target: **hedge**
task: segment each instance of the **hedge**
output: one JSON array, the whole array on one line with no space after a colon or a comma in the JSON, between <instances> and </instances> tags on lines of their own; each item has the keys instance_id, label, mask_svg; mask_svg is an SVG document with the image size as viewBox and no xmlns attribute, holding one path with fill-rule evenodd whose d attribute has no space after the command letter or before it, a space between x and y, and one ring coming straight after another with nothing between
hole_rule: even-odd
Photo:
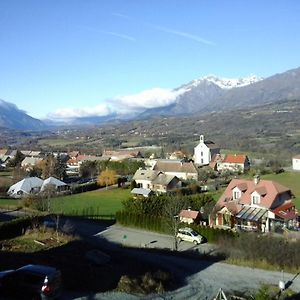
<instances>
[{"instance_id":1,"label":"hedge","mask_svg":"<svg viewBox=\"0 0 300 300\"><path fill-rule=\"evenodd\" d=\"M32 227L34 223L40 223L41 221L41 217L25 217L23 218L18 218L11 221L0 223L0 240L8 239L16 237L21 235L25 232L27 228Z\"/></svg>"},{"instance_id":2,"label":"hedge","mask_svg":"<svg viewBox=\"0 0 300 300\"><path fill-rule=\"evenodd\" d=\"M162 217L157 217L149 215L144 214L139 214L129 213L124 211L116 212L116 221L120 224L125 226L139 228L157 232L162 233L171 234L170 229L166 224L166 219ZM229 230L214 228L208 226L196 225L190 225L190 227L199 233L204 236L209 243L217 243L220 237L234 237L235 233ZM187 224L183 226L188 226Z\"/></svg>"},{"instance_id":3,"label":"hedge","mask_svg":"<svg viewBox=\"0 0 300 300\"><path fill-rule=\"evenodd\" d=\"M220 237L235 237L236 235L233 231L224 229L210 227L208 226L199 225L195 224L192 224L188 226L190 227L199 233L206 238L206 240L210 243L217 243Z\"/></svg>"},{"instance_id":4,"label":"hedge","mask_svg":"<svg viewBox=\"0 0 300 300\"><path fill-rule=\"evenodd\" d=\"M139 214L129 213L124 211L120 211L116 213L116 220L119 224L130 227L134 227L162 233L169 233L165 225L165 222L164 218L143 214Z\"/></svg>"}]
</instances>

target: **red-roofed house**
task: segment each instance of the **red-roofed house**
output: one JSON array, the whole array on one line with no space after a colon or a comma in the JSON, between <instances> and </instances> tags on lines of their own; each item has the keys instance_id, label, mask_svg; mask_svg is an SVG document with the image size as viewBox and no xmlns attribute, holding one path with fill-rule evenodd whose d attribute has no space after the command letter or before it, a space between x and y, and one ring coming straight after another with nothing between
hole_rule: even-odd
<instances>
[{"instance_id":1,"label":"red-roofed house","mask_svg":"<svg viewBox=\"0 0 300 300\"><path fill-rule=\"evenodd\" d=\"M292 195L290 189L276 182L268 180L260 180L256 176L254 180L234 179L231 181L213 209L210 220L210 224L214 226L237 227L242 229L253 230L268 232L277 225L291 227L296 226L297 216L297 212L291 199Z\"/></svg>"},{"instance_id":2,"label":"red-roofed house","mask_svg":"<svg viewBox=\"0 0 300 300\"><path fill-rule=\"evenodd\" d=\"M180 221L186 223L190 224L195 223L197 223L200 219L200 213L199 211L195 211L190 209L186 210L181 210L180 214L179 212Z\"/></svg>"},{"instance_id":3,"label":"red-roofed house","mask_svg":"<svg viewBox=\"0 0 300 300\"><path fill-rule=\"evenodd\" d=\"M238 171L243 173L245 171L250 169L250 164L249 160L247 156L242 154L227 154L221 162L220 160L217 164L217 170L219 171L223 171L227 170L229 171L238 172Z\"/></svg>"}]
</instances>

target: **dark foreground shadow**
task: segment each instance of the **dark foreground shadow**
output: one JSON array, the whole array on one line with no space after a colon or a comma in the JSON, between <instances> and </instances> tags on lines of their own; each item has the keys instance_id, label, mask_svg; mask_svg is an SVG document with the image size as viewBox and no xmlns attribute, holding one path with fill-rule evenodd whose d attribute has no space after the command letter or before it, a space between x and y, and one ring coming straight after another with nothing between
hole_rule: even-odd
<instances>
[{"instance_id":1,"label":"dark foreground shadow","mask_svg":"<svg viewBox=\"0 0 300 300\"><path fill-rule=\"evenodd\" d=\"M63 279L64 293L62 299L73 299L77 297L89 297L85 299L94 299L96 293L110 291L116 289L120 280L126 278L131 278L133 283L147 284L145 274L149 274L149 281L151 281L151 274L158 274L162 282L163 290L174 290L186 284L186 278L208 267L212 264L222 259L221 257L210 257L209 254L202 255L194 251L184 252L178 252L169 250L155 249L126 248L118 244L112 243L104 238L94 235L105 230L111 226L112 222L100 222L88 220L77 220L62 219L60 226L62 230L67 225L69 230L71 229L74 239L68 243L54 248L42 250L34 253L14 252L4 250L0 251L0 271L11 269L15 269L27 264L42 264L52 266L61 270ZM103 262L98 262L89 258L87 254L96 250L110 258L107 261ZM129 283L124 285L126 290ZM150 243L156 243L155 240Z\"/></svg>"}]
</instances>

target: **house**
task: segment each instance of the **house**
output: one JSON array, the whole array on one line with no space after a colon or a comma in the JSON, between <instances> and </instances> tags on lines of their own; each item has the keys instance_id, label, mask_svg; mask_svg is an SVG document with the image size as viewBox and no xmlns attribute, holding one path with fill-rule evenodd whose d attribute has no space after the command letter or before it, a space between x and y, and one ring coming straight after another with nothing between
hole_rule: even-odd
<instances>
[{"instance_id":1,"label":"house","mask_svg":"<svg viewBox=\"0 0 300 300\"><path fill-rule=\"evenodd\" d=\"M247 156L248 155L240 154L226 154L224 158L217 162L217 170L222 172L223 171L241 172L242 173L250 169L250 162Z\"/></svg>"},{"instance_id":2,"label":"house","mask_svg":"<svg viewBox=\"0 0 300 300\"><path fill-rule=\"evenodd\" d=\"M174 152L169 155L169 159L172 160L178 160L183 159L187 156L181 151L176 151Z\"/></svg>"},{"instance_id":3,"label":"house","mask_svg":"<svg viewBox=\"0 0 300 300\"><path fill-rule=\"evenodd\" d=\"M151 186L152 191L156 192L157 193L165 193L181 187L181 182L179 178L173 175L163 174L165 173L159 173L157 177L152 181L152 188Z\"/></svg>"},{"instance_id":4,"label":"house","mask_svg":"<svg viewBox=\"0 0 300 300\"><path fill-rule=\"evenodd\" d=\"M103 157L112 161L121 161L125 159L136 158L141 158L142 156L141 152L139 150L131 149L122 149L118 150L104 150L103 154L102 155Z\"/></svg>"},{"instance_id":5,"label":"house","mask_svg":"<svg viewBox=\"0 0 300 300\"><path fill-rule=\"evenodd\" d=\"M28 177L16 183L10 187L7 193L10 197L15 198L20 198L26 196L30 194L35 194L39 192L41 187L43 183L43 180L37 177Z\"/></svg>"},{"instance_id":6,"label":"house","mask_svg":"<svg viewBox=\"0 0 300 300\"><path fill-rule=\"evenodd\" d=\"M293 157L292 160L292 166L293 170L300 171L300 155L297 155Z\"/></svg>"},{"instance_id":7,"label":"house","mask_svg":"<svg viewBox=\"0 0 300 300\"><path fill-rule=\"evenodd\" d=\"M78 151L72 151L68 153L68 154L70 158L71 159L72 159L76 160L77 156L81 153Z\"/></svg>"},{"instance_id":8,"label":"house","mask_svg":"<svg viewBox=\"0 0 300 300\"><path fill-rule=\"evenodd\" d=\"M226 189L216 204L210 217L210 224L213 226L219 226L231 228L237 228L247 230L252 230L264 232L268 232L278 226L294 227L297 219L297 212L291 199L292 194L289 188L285 187L278 183L270 180L260 180L258 176L253 179L255 180L234 179L230 182Z\"/></svg>"},{"instance_id":9,"label":"house","mask_svg":"<svg viewBox=\"0 0 300 300\"><path fill-rule=\"evenodd\" d=\"M138 169L135 173L133 177L133 179L136 183L136 185L138 188L149 189L151 188L152 182L158 175L161 172L159 171L152 170Z\"/></svg>"},{"instance_id":10,"label":"house","mask_svg":"<svg viewBox=\"0 0 300 300\"><path fill-rule=\"evenodd\" d=\"M44 159L36 157L35 157L25 157L22 161L21 163L21 167L27 171L28 171L38 164L40 162Z\"/></svg>"},{"instance_id":11,"label":"house","mask_svg":"<svg viewBox=\"0 0 300 300\"><path fill-rule=\"evenodd\" d=\"M195 164L200 166L204 165L208 165L216 154L220 154L220 147L211 141L205 141L204 139L204 135L200 135L200 139L199 143L194 149L194 160Z\"/></svg>"},{"instance_id":12,"label":"house","mask_svg":"<svg viewBox=\"0 0 300 300\"><path fill-rule=\"evenodd\" d=\"M200 212L198 211L196 211L189 209L185 210L181 210L179 214L180 222L189 223L187 224L197 223L200 219Z\"/></svg>"},{"instance_id":13,"label":"house","mask_svg":"<svg viewBox=\"0 0 300 300\"><path fill-rule=\"evenodd\" d=\"M137 190L143 194L148 193L149 190L159 194L160 193L166 193L177 188L181 187L181 180L175 176L173 175L164 174L163 172L153 170L150 170L138 169L133 177L133 179L136 183L136 188L142 189L144 190ZM137 191L136 189L135 192Z\"/></svg>"},{"instance_id":14,"label":"house","mask_svg":"<svg viewBox=\"0 0 300 300\"><path fill-rule=\"evenodd\" d=\"M8 149L0 149L0 159L4 156L6 156L8 152Z\"/></svg>"},{"instance_id":15,"label":"house","mask_svg":"<svg viewBox=\"0 0 300 300\"><path fill-rule=\"evenodd\" d=\"M65 183L53 177L49 177L48 179L43 180L37 177L28 177L16 183L10 187L7 193L10 197L15 198L20 198L25 197L31 194L38 194L38 193L43 191L46 187L46 186L50 185L54 186L57 192L65 191L68 187Z\"/></svg>"},{"instance_id":16,"label":"house","mask_svg":"<svg viewBox=\"0 0 300 300\"><path fill-rule=\"evenodd\" d=\"M179 160L170 160L164 159L166 160L157 160L154 166L153 165L153 170L165 173L165 174L175 176L183 180L198 180L198 172L195 166L192 162L186 162Z\"/></svg>"},{"instance_id":17,"label":"house","mask_svg":"<svg viewBox=\"0 0 300 300\"><path fill-rule=\"evenodd\" d=\"M48 188L47 187L51 186L54 187L57 192L61 192L67 190L69 186L62 181L57 179L58 178L52 177L48 177L50 178L45 179L42 184L40 191L43 191Z\"/></svg>"}]
</instances>

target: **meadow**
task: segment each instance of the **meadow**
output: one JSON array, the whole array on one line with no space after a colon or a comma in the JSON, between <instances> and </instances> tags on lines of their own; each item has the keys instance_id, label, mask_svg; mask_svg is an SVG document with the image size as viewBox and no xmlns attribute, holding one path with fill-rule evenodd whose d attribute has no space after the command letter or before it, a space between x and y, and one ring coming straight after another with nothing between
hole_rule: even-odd
<instances>
[{"instance_id":1,"label":"meadow","mask_svg":"<svg viewBox=\"0 0 300 300\"><path fill-rule=\"evenodd\" d=\"M275 181L291 189L291 190L295 197L294 201L297 209L300 210L300 172L282 172L284 173L274 174L274 173L261 176L263 178L261 179L271 180Z\"/></svg>"},{"instance_id":2,"label":"meadow","mask_svg":"<svg viewBox=\"0 0 300 300\"><path fill-rule=\"evenodd\" d=\"M90 212L99 214L104 215L114 215L118 210L122 209L122 200L127 199L130 195L130 189L123 189L117 188L119 189L104 190L106 189L100 189L93 191L77 194L70 195L51 199L51 212L56 213L73 214L85 212Z\"/></svg>"}]
</instances>

